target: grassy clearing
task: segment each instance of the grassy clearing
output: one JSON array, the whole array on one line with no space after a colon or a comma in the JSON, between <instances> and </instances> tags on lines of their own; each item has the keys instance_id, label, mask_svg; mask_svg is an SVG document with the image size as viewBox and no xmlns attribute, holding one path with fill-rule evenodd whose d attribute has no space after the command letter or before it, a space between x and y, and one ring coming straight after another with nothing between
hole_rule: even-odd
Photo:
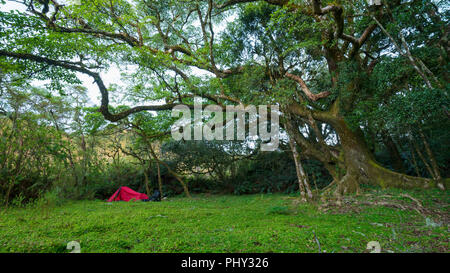
<instances>
[{"instance_id":1,"label":"grassy clearing","mask_svg":"<svg viewBox=\"0 0 450 273\"><path fill-rule=\"evenodd\" d=\"M381 244L382 252L449 252L448 210L449 193L434 191L412 191L406 192L421 202L429 211L435 211L435 214L421 215L416 211L380 206L357 205L356 200L370 198L366 196L353 199L340 208L327 207L323 210L321 204L298 204L295 197L284 195L215 196L197 196L190 200L186 198L174 198L158 203L126 202L107 203L103 201L86 201L72 202L59 206L51 207L45 206L7 209L0 212L0 252L68 252L65 247L69 241L80 241L82 252L300 252L319 252L318 241L323 252L367 252L366 246L369 241L377 241ZM415 201L400 196L401 191L381 191L371 190L367 193L373 198L386 196L404 204L411 204Z\"/></svg>"}]
</instances>

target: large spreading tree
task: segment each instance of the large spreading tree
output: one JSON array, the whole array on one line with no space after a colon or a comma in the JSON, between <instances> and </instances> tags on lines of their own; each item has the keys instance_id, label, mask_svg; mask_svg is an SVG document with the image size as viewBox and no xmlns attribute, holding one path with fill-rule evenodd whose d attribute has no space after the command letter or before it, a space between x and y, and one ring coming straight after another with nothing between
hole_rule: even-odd
<instances>
[{"instance_id":1,"label":"large spreading tree","mask_svg":"<svg viewBox=\"0 0 450 273\"><path fill-rule=\"evenodd\" d=\"M49 1L18 0L22 7L21 11L0 13L0 66L3 80L13 80L18 74L36 79L50 79L52 88L59 89L64 83L80 83L77 77L81 73L91 77L101 93L101 104L98 110L107 121L116 122L125 119L133 119L136 113L144 111L167 111L178 105L192 105L194 96L203 97L208 103L220 105L278 104L282 113L282 126L289 135L294 150L298 149L301 157L319 160L335 180L337 194L356 192L362 182L389 187L444 187L446 181L441 176L432 151L426 149L432 179L409 176L401 172L401 161L395 171L383 167L374 159L372 136L381 136L394 160L399 156L393 139L417 138L427 147L427 129L433 125L448 126L448 63L449 43L448 8L444 1L398 0L390 1L260 0L203 0L123 0ZM122 69L126 86L121 91L106 86L101 74L113 65ZM119 94L129 103L130 107L111 107L110 96ZM425 109L409 106L422 104Z\"/></svg>"}]
</instances>

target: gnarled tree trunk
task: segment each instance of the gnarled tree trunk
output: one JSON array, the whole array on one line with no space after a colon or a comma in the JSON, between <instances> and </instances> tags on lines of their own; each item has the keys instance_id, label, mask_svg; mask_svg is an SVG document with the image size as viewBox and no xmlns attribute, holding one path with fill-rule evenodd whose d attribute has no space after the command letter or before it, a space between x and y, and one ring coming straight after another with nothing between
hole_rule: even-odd
<instances>
[{"instance_id":1,"label":"gnarled tree trunk","mask_svg":"<svg viewBox=\"0 0 450 273\"><path fill-rule=\"evenodd\" d=\"M369 151L360 131L354 132L350 129L344 120L338 118L333 125L340 138L344 163L346 170L346 174L338 183L338 191L342 194L358 191L360 183L379 185L384 188L388 187L405 188L431 188L437 186L444 187L442 182L437 183L431 179L408 176L408 175L392 171L380 165L375 159L372 153Z\"/></svg>"},{"instance_id":2,"label":"gnarled tree trunk","mask_svg":"<svg viewBox=\"0 0 450 273\"><path fill-rule=\"evenodd\" d=\"M307 201L306 197L307 195L309 199L312 199L312 193L310 189L308 181L307 176L301 163L299 155L296 149L296 144L293 138L290 138L289 142L292 152L296 169L297 176L299 187L299 189L302 201Z\"/></svg>"},{"instance_id":3,"label":"gnarled tree trunk","mask_svg":"<svg viewBox=\"0 0 450 273\"><path fill-rule=\"evenodd\" d=\"M300 104L295 102L284 110L289 111L288 115L295 116L306 121L312 117L316 120L330 124L335 129L336 133L339 137L339 145L333 146L317 141L313 141L305 138L299 130L288 130L290 135L294 138L301 148L302 155L316 159L322 162L333 178L336 185L336 194L340 195L359 192L360 184L369 184L378 185L384 188L392 187L401 188L430 188L437 187L444 189L444 181L425 178L415 177L392 171L382 166L375 160L374 156L368 147L365 141L361 130L353 130L349 127L344 118L339 115L336 106L338 102L328 111L311 111Z\"/></svg>"}]
</instances>

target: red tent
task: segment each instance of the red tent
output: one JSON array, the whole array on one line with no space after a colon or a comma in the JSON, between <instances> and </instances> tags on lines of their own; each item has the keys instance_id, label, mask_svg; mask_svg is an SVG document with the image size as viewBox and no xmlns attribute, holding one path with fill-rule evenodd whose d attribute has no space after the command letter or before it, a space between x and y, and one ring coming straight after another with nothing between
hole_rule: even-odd
<instances>
[{"instance_id":1,"label":"red tent","mask_svg":"<svg viewBox=\"0 0 450 273\"><path fill-rule=\"evenodd\" d=\"M124 201L128 202L132 199L139 200L144 199L148 199L148 196L145 194L137 192L128 187L123 186L118 189L108 200L108 202L117 201Z\"/></svg>"}]
</instances>

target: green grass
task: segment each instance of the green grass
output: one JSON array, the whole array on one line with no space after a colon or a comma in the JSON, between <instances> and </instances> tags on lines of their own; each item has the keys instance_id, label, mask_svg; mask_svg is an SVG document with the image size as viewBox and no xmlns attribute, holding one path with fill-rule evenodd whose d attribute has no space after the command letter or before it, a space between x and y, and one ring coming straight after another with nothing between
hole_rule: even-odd
<instances>
[{"instance_id":1,"label":"green grass","mask_svg":"<svg viewBox=\"0 0 450 273\"><path fill-rule=\"evenodd\" d=\"M369 241L377 241L381 244L382 252L449 252L448 222L438 223L447 218L449 197L447 192L428 191L424 192L407 192L422 201L427 208L439 210L440 219L429 215L429 221L437 225L427 225L426 217L412 210L403 210L380 206L368 206L346 205L342 209L320 210L318 204L297 204L296 198L285 195L214 196L197 196L190 200L186 198L172 198L159 203L125 202L108 203L103 201L82 201L66 203L60 206L51 207L41 206L37 208L12 208L0 212L0 252L68 252L66 246L69 241L80 241L82 252L233 252L319 252L315 234L324 252L367 252L366 246ZM380 195L387 192L371 190L371 194ZM395 196L401 192L391 191L387 193ZM399 198L400 201L407 203L413 201Z\"/></svg>"}]
</instances>

